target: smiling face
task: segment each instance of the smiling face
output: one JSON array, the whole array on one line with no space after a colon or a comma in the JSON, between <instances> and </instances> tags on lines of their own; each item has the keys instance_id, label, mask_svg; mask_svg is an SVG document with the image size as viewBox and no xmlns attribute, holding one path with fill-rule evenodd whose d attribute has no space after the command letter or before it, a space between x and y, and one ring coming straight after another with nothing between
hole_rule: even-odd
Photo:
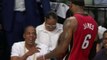
<instances>
[{"instance_id":1,"label":"smiling face","mask_svg":"<svg viewBox=\"0 0 107 60\"><path fill-rule=\"evenodd\" d=\"M53 11L52 11L48 12L48 13L45 17L45 29L49 31L52 31L56 29L56 25L58 18L55 12Z\"/></svg>"},{"instance_id":2,"label":"smiling face","mask_svg":"<svg viewBox=\"0 0 107 60\"><path fill-rule=\"evenodd\" d=\"M36 34L35 28L32 26L28 26L25 30L23 36L25 40L26 44L31 45L35 44Z\"/></svg>"},{"instance_id":3,"label":"smiling face","mask_svg":"<svg viewBox=\"0 0 107 60\"><path fill-rule=\"evenodd\" d=\"M106 31L103 35L103 39L104 47L105 48L107 49L107 33Z\"/></svg>"}]
</instances>

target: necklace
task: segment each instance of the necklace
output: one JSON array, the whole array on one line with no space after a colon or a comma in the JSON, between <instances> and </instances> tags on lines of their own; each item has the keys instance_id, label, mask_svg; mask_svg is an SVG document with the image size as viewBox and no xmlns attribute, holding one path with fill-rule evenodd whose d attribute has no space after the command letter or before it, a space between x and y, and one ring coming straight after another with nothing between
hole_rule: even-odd
<instances>
[{"instance_id":1,"label":"necklace","mask_svg":"<svg viewBox=\"0 0 107 60\"><path fill-rule=\"evenodd\" d=\"M33 58L33 60L37 60L35 58L36 55L34 53ZM24 45L24 53L26 53L26 47Z\"/></svg>"}]
</instances>

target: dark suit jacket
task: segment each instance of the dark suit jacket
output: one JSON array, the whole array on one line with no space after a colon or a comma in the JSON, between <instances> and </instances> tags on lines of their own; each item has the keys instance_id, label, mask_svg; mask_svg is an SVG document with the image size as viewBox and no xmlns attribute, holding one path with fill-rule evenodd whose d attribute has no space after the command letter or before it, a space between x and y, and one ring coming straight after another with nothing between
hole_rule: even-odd
<instances>
[{"instance_id":1,"label":"dark suit jacket","mask_svg":"<svg viewBox=\"0 0 107 60\"><path fill-rule=\"evenodd\" d=\"M29 24L31 25L38 26L36 25L40 24L41 20L40 19L41 15L40 17L39 10L38 9L36 0L25 0L26 14L25 13L26 17L26 21L25 22L28 26ZM14 4L15 0L3 0L3 25L5 30L8 31L12 31L15 18L14 20L14 18L15 14L14 16ZM49 0L41 0L43 8L44 14L46 14L50 9ZM20 19L19 18L19 20L20 20Z\"/></svg>"}]
</instances>

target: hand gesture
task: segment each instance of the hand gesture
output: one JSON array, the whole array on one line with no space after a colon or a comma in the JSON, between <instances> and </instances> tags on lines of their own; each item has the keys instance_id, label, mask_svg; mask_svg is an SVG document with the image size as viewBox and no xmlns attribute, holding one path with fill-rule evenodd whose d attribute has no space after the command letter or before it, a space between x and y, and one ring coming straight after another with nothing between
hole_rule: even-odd
<instances>
[{"instance_id":1,"label":"hand gesture","mask_svg":"<svg viewBox=\"0 0 107 60\"><path fill-rule=\"evenodd\" d=\"M39 52L39 49L41 48L37 47L33 46L35 47L30 48L29 50L26 54L29 56L33 55L35 53Z\"/></svg>"}]
</instances>

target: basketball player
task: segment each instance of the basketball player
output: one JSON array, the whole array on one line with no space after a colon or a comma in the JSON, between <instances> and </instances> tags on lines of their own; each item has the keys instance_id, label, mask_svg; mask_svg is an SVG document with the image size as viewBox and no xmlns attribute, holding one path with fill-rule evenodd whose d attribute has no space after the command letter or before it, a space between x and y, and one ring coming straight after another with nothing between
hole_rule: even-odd
<instances>
[{"instance_id":1,"label":"basketball player","mask_svg":"<svg viewBox=\"0 0 107 60\"><path fill-rule=\"evenodd\" d=\"M67 60L89 60L88 58L90 51L97 36L97 32L98 28L97 24L94 19L85 12L84 11L84 0L71 0L71 2L72 2L70 7L73 12L74 16L70 17L65 21L63 29L64 29L59 39L60 42L59 43L57 47L51 52L43 56L39 57L38 56L38 60L44 60L46 59L55 57L56 58L63 58L63 57L65 54L69 45L73 46L70 48L70 52Z\"/></svg>"}]
</instances>

